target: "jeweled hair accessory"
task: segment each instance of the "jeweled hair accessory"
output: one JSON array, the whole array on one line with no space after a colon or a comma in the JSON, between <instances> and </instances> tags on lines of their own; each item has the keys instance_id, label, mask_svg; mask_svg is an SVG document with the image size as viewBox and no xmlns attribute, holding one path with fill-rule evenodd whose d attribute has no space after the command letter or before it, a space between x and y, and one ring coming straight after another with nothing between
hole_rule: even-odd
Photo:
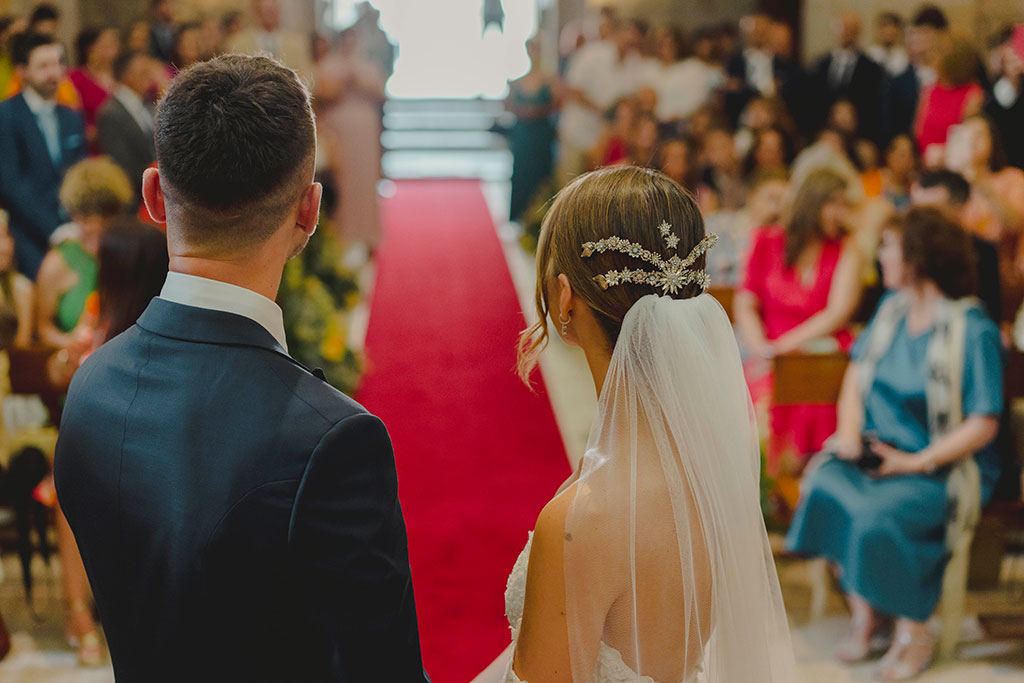
<instances>
[{"instance_id":1,"label":"jeweled hair accessory","mask_svg":"<svg viewBox=\"0 0 1024 683\"><path fill-rule=\"evenodd\" d=\"M634 270L629 269L613 270L593 278L604 289L624 283L645 284L662 288L663 293L676 294L681 287L693 283L698 283L702 289L707 289L711 279L705 270L693 270L689 267L718 241L718 235L708 234L691 251L685 259L675 255L666 260L656 253L649 251L639 244L616 236L605 238L595 242L587 242L583 244L581 257L585 258L609 251L616 251L652 264L658 268L660 272L653 272L639 268ZM658 227L663 239L670 250L676 251L680 238L672 232L672 226L664 220Z\"/></svg>"}]
</instances>

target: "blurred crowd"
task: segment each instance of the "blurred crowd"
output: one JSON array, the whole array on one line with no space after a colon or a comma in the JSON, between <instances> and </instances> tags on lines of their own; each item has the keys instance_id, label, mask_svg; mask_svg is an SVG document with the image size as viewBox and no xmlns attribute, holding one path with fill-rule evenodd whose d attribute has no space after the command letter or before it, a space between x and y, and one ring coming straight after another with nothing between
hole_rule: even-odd
<instances>
[{"instance_id":1,"label":"blurred crowd","mask_svg":"<svg viewBox=\"0 0 1024 683\"><path fill-rule=\"evenodd\" d=\"M362 244L371 251L379 237L376 184L380 176L380 135L385 80L393 68L395 49L378 25L378 12L365 2L354 25L328 40L285 29L278 0L253 0L250 11L187 16L174 0L152 0L144 17L122 30L113 26L88 27L79 32L70 51L59 40L62 16L57 6L41 2L26 16L0 16L0 364L0 404L0 498L14 501L18 514L19 548L27 575L32 551L28 537L31 517L44 526L48 508L54 509L66 599L67 631L83 665L100 664L104 657L90 601L87 581L72 535L57 505L45 453L52 452L52 436L39 429L46 418L34 419L32 411L9 409L22 399L9 396L7 363L29 365L37 361L47 389L62 395L81 362L103 342L128 328L160 291L168 269L167 241L142 204L143 173L155 164L154 121L157 102L180 70L223 53L269 54L293 69L310 85L319 122L317 173L324 185L324 225L347 244ZM0 658L6 653L6 637L0 619ZM48 546L44 533L36 543L47 556ZM38 475L19 478L16 473L29 471Z\"/></svg>"}]
</instances>

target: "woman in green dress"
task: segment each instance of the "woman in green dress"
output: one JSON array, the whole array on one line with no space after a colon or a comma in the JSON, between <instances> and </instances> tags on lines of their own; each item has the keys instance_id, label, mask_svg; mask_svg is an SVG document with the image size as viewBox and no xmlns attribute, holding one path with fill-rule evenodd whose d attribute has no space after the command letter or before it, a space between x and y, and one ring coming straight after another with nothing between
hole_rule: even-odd
<instances>
[{"instance_id":1,"label":"woman in green dress","mask_svg":"<svg viewBox=\"0 0 1024 683\"><path fill-rule=\"evenodd\" d=\"M96 256L103 231L112 221L123 215L130 208L133 197L132 185L124 173L110 158L100 157L83 161L69 169L60 191L60 199L72 218L72 222L58 229L54 236L51 249L44 259L37 278L38 291L36 320L40 340L44 345L61 349L72 347L74 343L74 331L79 324L86 309L86 302L96 289L98 270Z\"/></svg>"}]
</instances>

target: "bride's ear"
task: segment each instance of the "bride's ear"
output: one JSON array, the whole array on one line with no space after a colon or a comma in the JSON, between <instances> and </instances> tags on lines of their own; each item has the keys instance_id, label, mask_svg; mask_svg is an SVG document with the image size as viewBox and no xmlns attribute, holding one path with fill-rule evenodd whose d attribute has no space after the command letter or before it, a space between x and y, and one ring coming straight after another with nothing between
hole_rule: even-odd
<instances>
[{"instance_id":1,"label":"bride's ear","mask_svg":"<svg viewBox=\"0 0 1024 683\"><path fill-rule=\"evenodd\" d=\"M571 318L574 301L574 292L566 274L558 274L557 279L558 311L560 319L567 319Z\"/></svg>"}]
</instances>

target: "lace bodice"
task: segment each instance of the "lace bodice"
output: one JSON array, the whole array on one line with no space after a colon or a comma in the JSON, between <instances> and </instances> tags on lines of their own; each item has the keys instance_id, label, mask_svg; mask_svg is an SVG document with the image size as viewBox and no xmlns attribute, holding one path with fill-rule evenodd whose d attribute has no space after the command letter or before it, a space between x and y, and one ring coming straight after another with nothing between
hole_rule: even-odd
<instances>
[{"instance_id":1,"label":"lace bodice","mask_svg":"<svg viewBox=\"0 0 1024 683\"><path fill-rule=\"evenodd\" d=\"M528 564L533 535L531 531L525 547L519 556L508 579L505 595L506 613L511 629L513 644L517 640L523 614ZM620 652L602 642L600 645L593 683L656 683L651 677L639 675L625 663ZM515 674L510 660L503 683L527 683L520 680ZM682 683L697 683L699 679L696 675Z\"/></svg>"}]
</instances>

